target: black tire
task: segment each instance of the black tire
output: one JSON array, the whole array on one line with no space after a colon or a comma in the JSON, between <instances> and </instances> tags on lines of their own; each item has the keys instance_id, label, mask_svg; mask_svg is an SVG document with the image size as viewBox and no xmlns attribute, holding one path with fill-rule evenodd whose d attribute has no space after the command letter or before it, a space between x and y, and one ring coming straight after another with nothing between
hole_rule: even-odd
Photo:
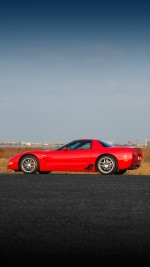
<instances>
[{"instance_id":1,"label":"black tire","mask_svg":"<svg viewBox=\"0 0 150 267\"><path fill-rule=\"evenodd\" d=\"M37 171L41 174L49 174L51 172L49 171Z\"/></svg>"},{"instance_id":2,"label":"black tire","mask_svg":"<svg viewBox=\"0 0 150 267\"><path fill-rule=\"evenodd\" d=\"M128 170L119 170L114 173L116 175L122 175Z\"/></svg>"},{"instance_id":3,"label":"black tire","mask_svg":"<svg viewBox=\"0 0 150 267\"><path fill-rule=\"evenodd\" d=\"M117 162L115 158L113 156L109 155L104 155L99 158L98 159L96 165L97 171L104 175L110 175L114 174L117 170Z\"/></svg>"},{"instance_id":4,"label":"black tire","mask_svg":"<svg viewBox=\"0 0 150 267\"><path fill-rule=\"evenodd\" d=\"M19 166L20 166L20 170L25 174L36 174L34 173L38 172L39 168L39 163L36 157L32 155L25 155L21 160Z\"/></svg>"}]
</instances>

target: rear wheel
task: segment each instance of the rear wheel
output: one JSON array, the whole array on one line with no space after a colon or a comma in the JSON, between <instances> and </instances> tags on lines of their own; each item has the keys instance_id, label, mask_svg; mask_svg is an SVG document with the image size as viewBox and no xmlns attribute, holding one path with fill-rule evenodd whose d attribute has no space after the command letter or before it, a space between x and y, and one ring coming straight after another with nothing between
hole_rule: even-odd
<instances>
[{"instance_id":1,"label":"rear wheel","mask_svg":"<svg viewBox=\"0 0 150 267\"><path fill-rule=\"evenodd\" d=\"M115 173L117 169L117 162L115 158L113 156L109 155L104 155L100 157L97 161L97 166L96 164L97 169L101 174L106 175L110 175Z\"/></svg>"},{"instance_id":2,"label":"rear wheel","mask_svg":"<svg viewBox=\"0 0 150 267\"><path fill-rule=\"evenodd\" d=\"M23 173L28 174L34 174L38 171L39 167L39 165L38 161L36 157L32 155L26 155L21 159L20 164L20 169Z\"/></svg>"}]
</instances>

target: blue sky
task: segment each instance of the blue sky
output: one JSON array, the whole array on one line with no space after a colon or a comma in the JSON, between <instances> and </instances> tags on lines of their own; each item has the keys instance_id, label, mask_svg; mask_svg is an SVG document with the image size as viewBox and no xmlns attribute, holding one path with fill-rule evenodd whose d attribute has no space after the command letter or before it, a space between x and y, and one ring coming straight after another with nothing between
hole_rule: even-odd
<instances>
[{"instance_id":1,"label":"blue sky","mask_svg":"<svg viewBox=\"0 0 150 267\"><path fill-rule=\"evenodd\" d=\"M150 18L149 14L150 6L149 1L77 1L15 0L0 0L0 123L1 127L0 134L0 141L28 141L37 142L70 141L74 139L87 137L122 142L133 141L144 142L145 138L150 138L150 122L149 118L150 110Z\"/></svg>"}]
</instances>

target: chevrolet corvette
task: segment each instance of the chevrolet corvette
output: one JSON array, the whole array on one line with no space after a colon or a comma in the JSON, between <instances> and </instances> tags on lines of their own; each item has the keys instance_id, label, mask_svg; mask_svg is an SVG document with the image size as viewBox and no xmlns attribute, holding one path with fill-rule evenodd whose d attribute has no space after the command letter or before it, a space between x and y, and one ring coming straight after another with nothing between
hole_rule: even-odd
<instances>
[{"instance_id":1,"label":"chevrolet corvette","mask_svg":"<svg viewBox=\"0 0 150 267\"><path fill-rule=\"evenodd\" d=\"M98 172L103 175L113 175L124 174L128 170L132 170L140 167L142 162L142 149L135 147L120 147L114 146L108 142L92 139L82 139L78 140L75 140L53 150L35 150L21 153L9 159L7 164L7 168L13 170L17 172L22 172L25 174L33 174L38 173L43 174L47 174L53 171L83 172Z\"/></svg>"}]
</instances>

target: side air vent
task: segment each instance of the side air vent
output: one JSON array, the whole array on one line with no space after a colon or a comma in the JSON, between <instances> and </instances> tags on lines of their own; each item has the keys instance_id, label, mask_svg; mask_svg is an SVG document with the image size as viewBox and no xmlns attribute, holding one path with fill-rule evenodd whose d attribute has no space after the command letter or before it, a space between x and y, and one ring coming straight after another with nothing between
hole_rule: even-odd
<instances>
[{"instance_id":1,"label":"side air vent","mask_svg":"<svg viewBox=\"0 0 150 267\"><path fill-rule=\"evenodd\" d=\"M86 170L90 170L94 167L93 166L91 163L89 166L84 169Z\"/></svg>"}]
</instances>

